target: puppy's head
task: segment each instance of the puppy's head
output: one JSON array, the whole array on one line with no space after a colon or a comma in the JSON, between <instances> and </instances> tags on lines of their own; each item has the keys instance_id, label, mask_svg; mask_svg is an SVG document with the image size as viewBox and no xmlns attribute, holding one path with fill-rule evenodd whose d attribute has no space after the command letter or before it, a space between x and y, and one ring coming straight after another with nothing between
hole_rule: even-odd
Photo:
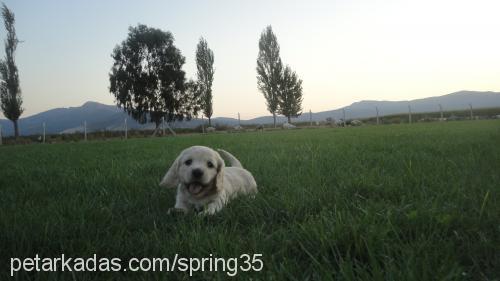
<instances>
[{"instance_id":1,"label":"puppy's head","mask_svg":"<svg viewBox=\"0 0 500 281\"><path fill-rule=\"evenodd\" d=\"M217 191L222 185L224 162L220 155L215 151L207 147L201 146L193 146L182 151L167 172L160 183L160 186L165 186L173 188L179 185L187 190L189 194L196 198L201 198L212 193Z\"/></svg>"}]
</instances>

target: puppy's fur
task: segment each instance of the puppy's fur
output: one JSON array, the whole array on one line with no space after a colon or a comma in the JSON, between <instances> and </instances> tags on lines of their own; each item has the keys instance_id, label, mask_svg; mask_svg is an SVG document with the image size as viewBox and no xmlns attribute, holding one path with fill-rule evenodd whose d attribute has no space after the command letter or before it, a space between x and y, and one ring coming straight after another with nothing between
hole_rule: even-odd
<instances>
[{"instance_id":1,"label":"puppy's fur","mask_svg":"<svg viewBox=\"0 0 500 281\"><path fill-rule=\"evenodd\" d=\"M231 154L223 150L219 149L219 153L210 148L202 146L193 146L182 151L167 172L160 183L160 186L165 186L171 188L177 187L177 194L176 198L175 209L180 209L186 213L194 208L198 210L203 209L203 214L213 214L221 210L228 201L240 194L253 194L257 193L257 185L251 173L244 169L239 161ZM222 154L226 160L230 163L231 167L226 167L223 159L220 154Z\"/></svg>"}]
</instances>

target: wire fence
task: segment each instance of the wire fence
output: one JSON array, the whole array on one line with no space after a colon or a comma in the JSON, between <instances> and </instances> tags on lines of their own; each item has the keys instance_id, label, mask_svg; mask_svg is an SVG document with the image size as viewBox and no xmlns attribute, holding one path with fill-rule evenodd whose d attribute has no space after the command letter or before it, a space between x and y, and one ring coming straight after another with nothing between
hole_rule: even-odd
<instances>
[{"instance_id":1,"label":"wire fence","mask_svg":"<svg viewBox=\"0 0 500 281\"><path fill-rule=\"evenodd\" d=\"M293 122L297 127L334 126L340 127L357 126L363 124L376 125L402 123L406 123L411 124L417 122L449 121L466 120L491 119L495 118L500 120L500 108L482 108L474 109L471 103L468 109L446 111L440 103L435 107L440 110L433 112L413 112L409 103L407 113L402 113L385 115L376 105L373 109L373 117L357 118L349 118L350 113L348 108L342 108L342 117L337 120L332 117L328 117L323 120L319 120L313 117L313 112L309 109L309 117L307 121ZM163 118L159 130L145 129L131 129L125 117L121 130L89 130L88 125L86 120L83 121L81 128L68 133L55 133L47 134L48 122L42 122L41 127L41 133L28 136L23 136L16 140L11 136L6 137L3 129L0 123L0 145L4 144L21 143L49 143L85 141L92 140L123 139L149 137L153 135L162 136L171 135L175 137L176 133ZM240 114L238 112L238 125L233 127L228 125L220 124L215 124L211 131L222 131L263 130L265 127L268 131L272 129L272 124L248 124L242 125L240 118ZM176 128L177 133L187 134L190 133L207 133L207 120L202 117L200 125L193 128Z\"/></svg>"}]
</instances>

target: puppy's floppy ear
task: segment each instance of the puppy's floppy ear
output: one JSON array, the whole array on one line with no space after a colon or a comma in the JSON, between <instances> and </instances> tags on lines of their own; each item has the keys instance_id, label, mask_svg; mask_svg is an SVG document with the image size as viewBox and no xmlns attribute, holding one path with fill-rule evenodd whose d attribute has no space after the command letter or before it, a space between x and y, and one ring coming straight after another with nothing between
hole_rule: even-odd
<instances>
[{"instance_id":1,"label":"puppy's floppy ear","mask_svg":"<svg viewBox=\"0 0 500 281\"><path fill-rule=\"evenodd\" d=\"M222 189L223 183L224 172L225 164L224 160L222 158L218 152L216 152L217 164L217 165L216 186L218 191L219 190Z\"/></svg>"},{"instance_id":2,"label":"puppy's floppy ear","mask_svg":"<svg viewBox=\"0 0 500 281\"><path fill-rule=\"evenodd\" d=\"M164 186L168 188L174 188L178 186L180 182L179 179L178 172L179 164L182 154L182 152L176 159L171 166L167 172L164 176L159 185Z\"/></svg>"}]
</instances>

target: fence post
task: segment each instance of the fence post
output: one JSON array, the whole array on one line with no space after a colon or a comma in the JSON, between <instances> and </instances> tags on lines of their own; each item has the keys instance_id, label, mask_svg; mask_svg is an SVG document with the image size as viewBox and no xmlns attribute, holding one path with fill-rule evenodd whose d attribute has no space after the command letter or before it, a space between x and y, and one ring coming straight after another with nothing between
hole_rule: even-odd
<instances>
[{"instance_id":1,"label":"fence post","mask_svg":"<svg viewBox=\"0 0 500 281\"><path fill-rule=\"evenodd\" d=\"M84 123L84 140L87 141L87 124L85 120Z\"/></svg>"},{"instance_id":2,"label":"fence post","mask_svg":"<svg viewBox=\"0 0 500 281\"><path fill-rule=\"evenodd\" d=\"M205 133L204 126L204 118L202 114L202 133L204 134Z\"/></svg>"},{"instance_id":3,"label":"fence post","mask_svg":"<svg viewBox=\"0 0 500 281\"><path fill-rule=\"evenodd\" d=\"M379 125L379 114L378 107L375 107L376 111L376 124Z\"/></svg>"},{"instance_id":4,"label":"fence post","mask_svg":"<svg viewBox=\"0 0 500 281\"><path fill-rule=\"evenodd\" d=\"M311 108L309 112L310 118L310 126L312 126L312 113Z\"/></svg>"},{"instance_id":5,"label":"fence post","mask_svg":"<svg viewBox=\"0 0 500 281\"><path fill-rule=\"evenodd\" d=\"M470 120L473 120L473 111L472 104L469 104L470 108Z\"/></svg>"},{"instance_id":6,"label":"fence post","mask_svg":"<svg viewBox=\"0 0 500 281\"><path fill-rule=\"evenodd\" d=\"M42 142L45 143L46 137L46 124L47 123L43 122L43 137Z\"/></svg>"},{"instance_id":7,"label":"fence post","mask_svg":"<svg viewBox=\"0 0 500 281\"><path fill-rule=\"evenodd\" d=\"M124 119L125 133L125 139L129 138L128 137L128 131L127 122L127 118Z\"/></svg>"},{"instance_id":8,"label":"fence post","mask_svg":"<svg viewBox=\"0 0 500 281\"><path fill-rule=\"evenodd\" d=\"M162 117L162 135L165 136L165 119L166 118Z\"/></svg>"},{"instance_id":9,"label":"fence post","mask_svg":"<svg viewBox=\"0 0 500 281\"><path fill-rule=\"evenodd\" d=\"M242 127L241 126L240 118L240 114L238 111L238 126Z\"/></svg>"},{"instance_id":10,"label":"fence post","mask_svg":"<svg viewBox=\"0 0 500 281\"><path fill-rule=\"evenodd\" d=\"M412 116L411 107L412 106L408 105L409 113L409 124L413 123L412 122Z\"/></svg>"},{"instance_id":11,"label":"fence post","mask_svg":"<svg viewBox=\"0 0 500 281\"><path fill-rule=\"evenodd\" d=\"M342 109L343 113L343 127L346 127L346 122L345 117L346 119L345 114L345 109L344 108Z\"/></svg>"},{"instance_id":12,"label":"fence post","mask_svg":"<svg viewBox=\"0 0 500 281\"><path fill-rule=\"evenodd\" d=\"M440 112L440 117L442 121L443 119L443 109L441 104L439 104Z\"/></svg>"},{"instance_id":13,"label":"fence post","mask_svg":"<svg viewBox=\"0 0 500 281\"><path fill-rule=\"evenodd\" d=\"M165 124L169 130L172 135L175 136L176 136L175 130L174 132L173 129L167 124L169 123L165 123Z\"/></svg>"}]
</instances>

